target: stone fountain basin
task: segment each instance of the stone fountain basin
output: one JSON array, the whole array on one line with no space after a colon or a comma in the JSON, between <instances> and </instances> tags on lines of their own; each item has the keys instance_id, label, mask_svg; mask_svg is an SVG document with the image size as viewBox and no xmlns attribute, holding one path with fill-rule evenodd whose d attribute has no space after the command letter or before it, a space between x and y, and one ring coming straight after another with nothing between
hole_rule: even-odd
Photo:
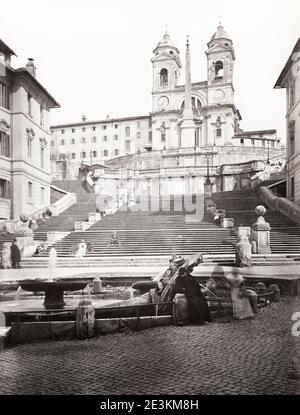
<instances>
[{"instance_id":1,"label":"stone fountain basin","mask_svg":"<svg viewBox=\"0 0 300 415\"><path fill-rule=\"evenodd\" d=\"M85 288L88 282L76 281L71 281L56 279L58 280L38 280L40 279L33 280L24 280L19 282L19 286L26 291L36 292L41 291L45 291L45 289L50 289L55 287L63 289L65 291L72 291L81 290Z\"/></svg>"},{"instance_id":2,"label":"stone fountain basin","mask_svg":"<svg viewBox=\"0 0 300 415\"><path fill-rule=\"evenodd\" d=\"M28 279L30 280L24 280L19 283L20 287L24 290L34 292L45 291L45 296L44 307L47 309L52 309L63 308L65 304L64 299L64 291L72 291L81 290L85 288L89 281L70 281L61 279L45 280L36 279L34 280Z\"/></svg>"}]
</instances>

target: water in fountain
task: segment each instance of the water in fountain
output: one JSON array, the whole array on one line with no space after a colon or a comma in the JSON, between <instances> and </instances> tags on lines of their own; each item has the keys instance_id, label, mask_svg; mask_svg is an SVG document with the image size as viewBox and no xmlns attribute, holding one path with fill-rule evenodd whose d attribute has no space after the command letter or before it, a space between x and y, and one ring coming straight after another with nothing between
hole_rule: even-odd
<instances>
[{"instance_id":1,"label":"water in fountain","mask_svg":"<svg viewBox=\"0 0 300 415\"><path fill-rule=\"evenodd\" d=\"M21 286L19 286L16 292L15 296L14 300L15 298L15 301L18 301L20 299L20 295L23 290L22 290Z\"/></svg>"},{"instance_id":2,"label":"water in fountain","mask_svg":"<svg viewBox=\"0 0 300 415\"><path fill-rule=\"evenodd\" d=\"M48 274L49 278L53 280L55 276L56 269L57 255L56 250L53 246L50 250L49 256L48 269Z\"/></svg>"}]
</instances>

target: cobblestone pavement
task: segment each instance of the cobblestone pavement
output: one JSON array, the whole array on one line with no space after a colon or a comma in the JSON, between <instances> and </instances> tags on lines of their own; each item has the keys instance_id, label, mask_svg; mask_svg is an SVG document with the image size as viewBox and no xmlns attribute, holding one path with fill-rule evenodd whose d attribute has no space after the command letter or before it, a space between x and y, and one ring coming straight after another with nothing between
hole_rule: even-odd
<instances>
[{"instance_id":1,"label":"cobblestone pavement","mask_svg":"<svg viewBox=\"0 0 300 415\"><path fill-rule=\"evenodd\" d=\"M255 320L221 324L211 323L205 326L163 327L136 332L127 332L108 335L82 341L63 341L22 345L4 350L0 355L0 394L135 394L300 394L300 337L294 337L291 332L292 324L291 317L294 312L300 312L300 298L284 298L281 303L273 305L260 311Z\"/></svg>"}]
</instances>

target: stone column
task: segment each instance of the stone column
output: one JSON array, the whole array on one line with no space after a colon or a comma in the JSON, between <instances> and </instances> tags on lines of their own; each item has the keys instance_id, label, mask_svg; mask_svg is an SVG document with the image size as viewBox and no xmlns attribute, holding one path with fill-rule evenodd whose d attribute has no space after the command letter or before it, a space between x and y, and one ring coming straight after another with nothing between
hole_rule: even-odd
<instances>
[{"instance_id":1,"label":"stone column","mask_svg":"<svg viewBox=\"0 0 300 415\"><path fill-rule=\"evenodd\" d=\"M179 325L185 325L189 323L189 317L188 302L186 297L185 294L176 294L174 298L174 313L173 318L174 324Z\"/></svg>"},{"instance_id":2,"label":"stone column","mask_svg":"<svg viewBox=\"0 0 300 415\"><path fill-rule=\"evenodd\" d=\"M89 299L80 301L76 311L76 334L77 338L82 339L90 338L94 336L95 315L95 311L91 301Z\"/></svg>"},{"instance_id":3,"label":"stone column","mask_svg":"<svg viewBox=\"0 0 300 415\"><path fill-rule=\"evenodd\" d=\"M261 254L271 254L270 243L270 232L271 228L268 222L265 221L264 216L266 212L266 208L262 205L256 206L255 212L258 216L257 220L252 226L252 244L254 248L254 253Z\"/></svg>"}]
</instances>

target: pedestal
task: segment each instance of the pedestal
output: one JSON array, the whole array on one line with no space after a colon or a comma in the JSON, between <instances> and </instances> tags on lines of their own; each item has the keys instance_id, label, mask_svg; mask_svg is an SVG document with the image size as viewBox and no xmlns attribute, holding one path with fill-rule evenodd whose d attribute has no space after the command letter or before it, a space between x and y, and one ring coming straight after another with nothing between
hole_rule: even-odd
<instances>
[{"instance_id":1,"label":"pedestal","mask_svg":"<svg viewBox=\"0 0 300 415\"><path fill-rule=\"evenodd\" d=\"M63 308L65 304L64 299L64 292L63 287L56 286L52 286L50 287L45 289L45 299L43 304L46 309L58 309Z\"/></svg>"},{"instance_id":2,"label":"pedestal","mask_svg":"<svg viewBox=\"0 0 300 415\"><path fill-rule=\"evenodd\" d=\"M237 227L237 232L238 242L236 243L235 250L236 262L236 266L239 267L251 266L251 245L249 241L250 232L250 228L248 227L239 227L238 229Z\"/></svg>"},{"instance_id":3,"label":"pedestal","mask_svg":"<svg viewBox=\"0 0 300 415\"><path fill-rule=\"evenodd\" d=\"M253 226L252 224L252 238L255 243L256 247L256 253L259 254L271 254L270 243L270 228L271 230L269 223L265 222L264 218L262 216L262 221L261 219L257 221Z\"/></svg>"},{"instance_id":4,"label":"pedestal","mask_svg":"<svg viewBox=\"0 0 300 415\"><path fill-rule=\"evenodd\" d=\"M186 297L185 294L176 294L174 300L174 314L173 319L175 324L178 325L185 325L189 323L189 317L188 302Z\"/></svg>"},{"instance_id":5,"label":"pedestal","mask_svg":"<svg viewBox=\"0 0 300 415\"><path fill-rule=\"evenodd\" d=\"M18 236L16 237L17 241L17 244L19 248L21 255L21 257L29 257L33 255L35 247L34 246L34 241L33 236Z\"/></svg>"}]
</instances>

